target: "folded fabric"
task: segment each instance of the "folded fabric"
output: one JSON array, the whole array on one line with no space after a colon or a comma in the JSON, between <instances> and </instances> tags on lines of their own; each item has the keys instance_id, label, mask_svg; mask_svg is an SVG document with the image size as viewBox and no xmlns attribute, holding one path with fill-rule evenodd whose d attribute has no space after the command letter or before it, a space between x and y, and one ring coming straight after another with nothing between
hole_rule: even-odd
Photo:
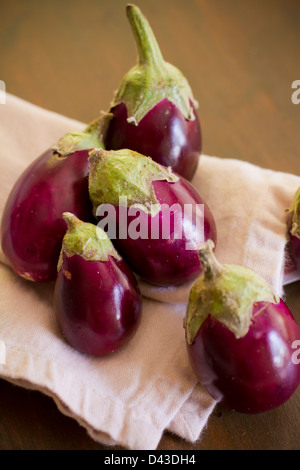
<instances>
[{"instance_id":1,"label":"folded fabric","mask_svg":"<svg viewBox=\"0 0 300 470\"><path fill-rule=\"evenodd\" d=\"M140 282L143 295L143 315L141 325L135 337L124 349L106 358L95 358L79 353L66 343L55 321L52 306L53 285L32 283L15 276L2 252L0 256L1 313L0 318L0 342L6 347L5 360L0 361L0 377L23 387L38 390L53 398L62 413L71 417L84 427L92 438L107 445L117 444L129 449L156 449L164 431L168 430L191 442L199 438L216 403L198 383L192 371L186 354L183 322L190 285L173 288L159 288ZM216 254L221 262L242 264L251 268L264 277L279 295L283 295L286 235L286 209L289 205L294 192L300 184L300 178L293 175L266 170L242 161L202 155L193 183L209 205L215 217L218 233ZM65 133L74 129L84 129L84 124L41 108L8 94L5 106L0 104L0 216L9 192L17 178L29 163Z\"/></svg>"}]
</instances>

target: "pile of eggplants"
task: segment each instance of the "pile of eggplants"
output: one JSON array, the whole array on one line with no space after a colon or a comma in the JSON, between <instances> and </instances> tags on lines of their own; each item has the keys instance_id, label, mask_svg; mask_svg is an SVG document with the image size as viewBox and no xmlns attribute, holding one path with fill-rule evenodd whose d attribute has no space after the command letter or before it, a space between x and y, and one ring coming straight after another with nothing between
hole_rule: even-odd
<instances>
[{"instance_id":1,"label":"pile of eggplants","mask_svg":"<svg viewBox=\"0 0 300 470\"><path fill-rule=\"evenodd\" d=\"M9 196L3 214L1 226L1 242L3 251L16 274L31 282L54 282L54 313L65 340L79 352L95 356L106 356L126 346L137 332L142 318L142 297L139 286L139 279L162 288L172 287L192 282L184 323L187 353L192 367L199 381L215 399L240 412L261 413L282 405L296 390L300 381L300 362L294 347L300 343L300 331L292 314L284 301L277 296L260 276L243 266L223 265L216 258L217 229L212 211L191 182L201 157L202 141L196 102L186 79L178 69L164 60L150 25L138 7L129 4L126 10L138 49L138 62L124 77L107 111L80 132L69 132L31 164L18 179ZM289 209L287 225L290 250L296 266L300 271L300 187Z\"/></svg>"}]
</instances>

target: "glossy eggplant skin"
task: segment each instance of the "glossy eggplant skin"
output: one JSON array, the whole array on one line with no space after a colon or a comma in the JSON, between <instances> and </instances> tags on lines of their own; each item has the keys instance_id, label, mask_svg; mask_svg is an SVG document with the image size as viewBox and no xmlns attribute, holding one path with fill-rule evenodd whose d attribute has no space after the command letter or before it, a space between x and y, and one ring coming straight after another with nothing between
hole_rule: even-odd
<instances>
[{"instance_id":1,"label":"glossy eggplant skin","mask_svg":"<svg viewBox=\"0 0 300 470\"><path fill-rule=\"evenodd\" d=\"M152 108L142 119L137 125L127 122L127 109L124 103L119 104L111 110L113 117L110 121L103 139L106 150L116 150L124 148L130 149L138 152L146 156L150 156L153 160L167 167L171 167L173 171L190 181L196 170L202 149L202 140L200 124L194 105L190 103L194 110L195 120L187 120L176 106L167 99L163 99Z\"/></svg>"},{"instance_id":2,"label":"glossy eggplant skin","mask_svg":"<svg viewBox=\"0 0 300 470\"><path fill-rule=\"evenodd\" d=\"M252 414L266 412L281 405L288 400L297 388L300 382L300 364L296 356L296 351L293 347L293 341L300 341L300 331L292 314L284 302L280 300L278 304L258 302L253 305L252 323L246 335L239 339L225 326L210 316L204 321L192 343L187 345L188 355L192 366L201 383L214 398L222 401L232 409L239 412Z\"/></svg>"},{"instance_id":3,"label":"glossy eggplant skin","mask_svg":"<svg viewBox=\"0 0 300 470\"><path fill-rule=\"evenodd\" d=\"M138 216L142 232L146 233L148 237L133 239L130 235L129 225L135 221L135 215L127 214L128 234L126 238L117 237L114 243L118 251L127 262L133 271L140 276L143 280L159 286L171 286L180 285L195 279L201 271L198 249L203 240L212 239L216 245L217 233L214 218L208 206L190 182L180 177L177 182L171 183L164 181L153 181L152 183L156 197L161 206L160 210L154 217L141 210ZM195 209L197 204L204 204L203 226L203 233L198 232ZM167 220L170 220L170 233L172 237L163 236L163 229ZM119 206L116 210L118 226L117 232L120 233L120 226L123 216ZM174 204L181 208L182 217L176 217L175 212L169 210ZM159 236L153 237L151 227L159 227ZM185 212L184 205L189 205L192 209L191 214ZM175 238L174 233L183 233L180 238ZM187 242L192 243L187 250Z\"/></svg>"},{"instance_id":4,"label":"glossy eggplant skin","mask_svg":"<svg viewBox=\"0 0 300 470\"><path fill-rule=\"evenodd\" d=\"M61 247L61 242L66 230L66 225L62 217L62 213L68 211L72 212L85 222L93 220L91 203L89 199L88 187L89 155L87 150L77 151L65 157L60 155L49 149L31 164L18 179L9 196L3 214L1 224L1 239L2 249L15 272L26 279L37 282L55 281L57 274L57 264Z\"/></svg>"},{"instance_id":5,"label":"glossy eggplant skin","mask_svg":"<svg viewBox=\"0 0 300 470\"><path fill-rule=\"evenodd\" d=\"M137 330L141 320L142 304L139 288L134 276L124 260L116 260L109 255L108 261L88 261L76 254L70 257L63 254L63 262L55 284L54 295L54 310L59 325L66 339L74 348L83 353L99 356L107 355L123 347L133 336Z\"/></svg>"}]
</instances>

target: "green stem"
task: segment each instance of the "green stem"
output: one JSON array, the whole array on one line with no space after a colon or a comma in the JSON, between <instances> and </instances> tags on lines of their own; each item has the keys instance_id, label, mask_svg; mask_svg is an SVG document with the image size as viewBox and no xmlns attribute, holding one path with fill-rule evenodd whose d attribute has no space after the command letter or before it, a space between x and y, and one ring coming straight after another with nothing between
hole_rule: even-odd
<instances>
[{"instance_id":1,"label":"green stem","mask_svg":"<svg viewBox=\"0 0 300 470\"><path fill-rule=\"evenodd\" d=\"M199 251L199 256L204 275L204 276L207 281L215 279L222 271L222 265L218 262L213 251L214 247L214 244L212 240L207 240L201 247Z\"/></svg>"},{"instance_id":2,"label":"green stem","mask_svg":"<svg viewBox=\"0 0 300 470\"><path fill-rule=\"evenodd\" d=\"M61 268L63 260L63 253L70 257L76 254L88 261L107 261L109 255L119 260L120 256L115 249L111 241L103 230L93 224L84 222L79 219L73 214L65 211L62 216L67 225L67 230L63 239L62 247L58 264L58 272Z\"/></svg>"},{"instance_id":3,"label":"green stem","mask_svg":"<svg viewBox=\"0 0 300 470\"><path fill-rule=\"evenodd\" d=\"M184 324L186 330L187 340L191 344L204 321L209 316L213 317L224 325L233 332L237 339L246 335L251 324L253 306L255 302L265 302L278 303L279 298L267 284L264 279L248 268L238 265L221 264L217 261L213 252L213 242L209 240L202 245L199 251L199 255L204 272L193 285L190 292Z\"/></svg>"},{"instance_id":4,"label":"green stem","mask_svg":"<svg viewBox=\"0 0 300 470\"><path fill-rule=\"evenodd\" d=\"M101 140L101 127L103 120L103 116L99 117L101 118L96 119L89 124L83 131L71 131L66 134L57 141L51 148L59 154L59 155L66 156L74 152L82 150L88 150L94 148L102 148L103 144Z\"/></svg>"},{"instance_id":5,"label":"green stem","mask_svg":"<svg viewBox=\"0 0 300 470\"><path fill-rule=\"evenodd\" d=\"M84 130L84 133L88 134L92 134L100 136L100 131L102 122L104 118L103 116L100 116L89 123Z\"/></svg>"},{"instance_id":6,"label":"green stem","mask_svg":"<svg viewBox=\"0 0 300 470\"><path fill-rule=\"evenodd\" d=\"M111 109L122 103L126 105L128 117L128 122L138 125L145 115L161 101L166 98L176 106L187 120L194 120L195 117L192 103L196 106L191 89L188 82L179 69L174 66L163 59L158 43L148 22L148 21L137 6L130 4L126 7L127 16L136 42L139 57L137 64L128 71L123 78L111 104ZM108 114L103 126L107 125L109 116Z\"/></svg>"},{"instance_id":7,"label":"green stem","mask_svg":"<svg viewBox=\"0 0 300 470\"><path fill-rule=\"evenodd\" d=\"M72 231L81 226L83 226L84 222L83 222L79 219L73 214L68 212L64 212L62 215L62 216L64 220L67 224L68 231Z\"/></svg>"},{"instance_id":8,"label":"green stem","mask_svg":"<svg viewBox=\"0 0 300 470\"><path fill-rule=\"evenodd\" d=\"M164 60L160 48L148 21L142 13L140 9L136 6L132 4L128 4L126 8L126 13L132 28L138 51L139 61L140 66L145 64L150 65L160 69L164 66Z\"/></svg>"},{"instance_id":9,"label":"green stem","mask_svg":"<svg viewBox=\"0 0 300 470\"><path fill-rule=\"evenodd\" d=\"M169 169L162 166L155 162L151 158L127 149L113 150L95 149L89 153L90 170L89 173L89 195L95 211L102 204L110 204L118 207L120 201L120 197L125 197L129 206L139 204L148 213L152 215L156 215L160 209L160 205L157 199L152 185L153 181L165 180L173 183L178 181L178 177Z\"/></svg>"}]
</instances>

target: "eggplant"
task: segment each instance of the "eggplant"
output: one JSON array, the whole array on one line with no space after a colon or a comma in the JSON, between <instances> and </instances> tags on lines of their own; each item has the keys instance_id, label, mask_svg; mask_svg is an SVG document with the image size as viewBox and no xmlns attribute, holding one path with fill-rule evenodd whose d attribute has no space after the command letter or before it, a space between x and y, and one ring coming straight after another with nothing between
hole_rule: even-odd
<instances>
[{"instance_id":1,"label":"eggplant","mask_svg":"<svg viewBox=\"0 0 300 470\"><path fill-rule=\"evenodd\" d=\"M297 271L300 273L300 186L295 193L290 207L288 213L287 223L288 235L288 250Z\"/></svg>"},{"instance_id":2,"label":"eggplant","mask_svg":"<svg viewBox=\"0 0 300 470\"><path fill-rule=\"evenodd\" d=\"M82 222L71 213L64 213L63 217L68 227L63 239L58 265L58 275L55 283L54 294L54 311L58 324L65 339L73 348L83 353L95 356L105 356L114 352L125 346L132 338L140 325L142 310L142 303L140 291L136 278L128 266L115 249L106 234L94 224Z\"/></svg>"},{"instance_id":3,"label":"eggplant","mask_svg":"<svg viewBox=\"0 0 300 470\"><path fill-rule=\"evenodd\" d=\"M199 256L203 265L203 273L191 288L184 323L188 357L196 376L212 397L221 402L226 406L238 412L250 414L262 413L281 406L293 395L300 383L300 363L297 352L300 342L300 330L290 310L281 298L276 295L263 279L251 270L241 266L219 263L214 255L212 242L208 241L199 249Z\"/></svg>"},{"instance_id":4,"label":"eggplant","mask_svg":"<svg viewBox=\"0 0 300 470\"><path fill-rule=\"evenodd\" d=\"M164 60L153 32L147 20L137 6L129 4L126 8L127 13L137 45L139 61L124 77L107 113L107 119L103 119L103 142L106 150L130 149L147 156L166 167L170 166L173 170L187 179L191 180L196 170L202 149L202 139L200 123L197 113L198 106L188 82L181 72L175 67Z\"/></svg>"},{"instance_id":5,"label":"eggplant","mask_svg":"<svg viewBox=\"0 0 300 470\"><path fill-rule=\"evenodd\" d=\"M9 194L4 210L1 223L1 241L2 249L13 269L18 275L28 280L36 282L46 282L55 281L57 274L57 264L61 247L61 242L66 230L66 225L62 217L63 212L70 211L86 222L94 220L88 189L89 155L89 150L96 146L101 148L99 120L95 120L82 132L70 132L65 135L51 148L47 150L29 165L17 181Z\"/></svg>"},{"instance_id":6,"label":"eggplant","mask_svg":"<svg viewBox=\"0 0 300 470\"><path fill-rule=\"evenodd\" d=\"M110 237L118 251L137 275L145 281L160 286L173 286L185 283L197 277L202 270L197 250L203 242L209 238L216 242L217 236L215 222L211 210L192 184L183 177L155 162L150 158L128 149L113 151L94 149L90 154L89 193L99 225Z\"/></svg>"}]
</instances>

